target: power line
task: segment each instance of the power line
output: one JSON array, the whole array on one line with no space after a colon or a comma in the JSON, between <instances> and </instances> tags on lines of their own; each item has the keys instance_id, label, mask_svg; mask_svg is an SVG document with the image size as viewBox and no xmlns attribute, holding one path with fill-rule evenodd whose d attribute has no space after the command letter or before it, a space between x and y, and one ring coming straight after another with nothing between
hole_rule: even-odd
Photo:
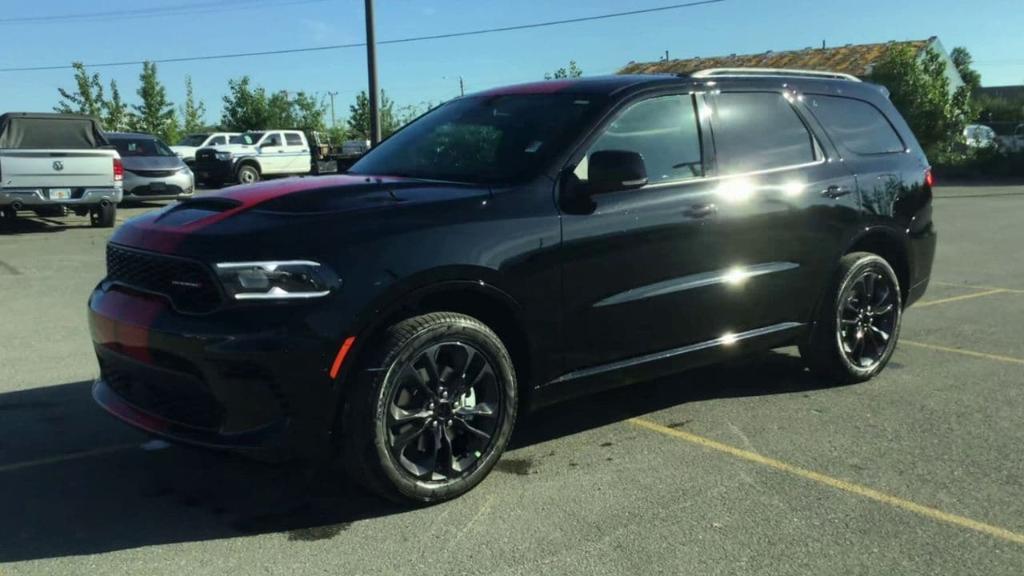
<instances>
[{"instance_id":1,"label":"power line","mask_svg":"<svg viewBox=\"0 0 1024 576\"><path fill-rule=\"evenodd\" d=\"M398 44L472 36L555 26L681 9L722 3L727 0L701 0L652 8L535 23L458 32L377 41L377 45ZM322 46L198 56L170 58L147 60L154 63L174 63L300 53L327 51L363 47L367 46L364 42ZM72 69L71 65L41 66L0 68L0 72L22 72ZM127 61L87 64L86 68L94 68L142 65L145 60Z\"/></svg>"},{"instance_id":2,"label":"power line","mask_svg":"<svg viewBox=\"0 0 1024 576\"><path fill-rule=\"evenodd\" d=\"M266 6L275 6L320 3L328 0L293 0L285 2L276 2L272 0L222 0L214 4L209 2L181 4L147 8L125 9L114 11L62 14L0 18L0 26L7 25L21 25L43 23L54 23L74 21L91 21L111 19L119 20L209 13L231 11L243 6L246 10Z\"/></svg>"}]
</instances>

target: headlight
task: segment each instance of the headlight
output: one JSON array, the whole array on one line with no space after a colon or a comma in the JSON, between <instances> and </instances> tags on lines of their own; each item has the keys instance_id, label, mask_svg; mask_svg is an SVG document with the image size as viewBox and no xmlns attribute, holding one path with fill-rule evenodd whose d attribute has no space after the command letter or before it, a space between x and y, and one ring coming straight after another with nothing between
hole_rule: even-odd
<instances>
[{"instance_id":1,"label":"headlight","mask_svg":"<svg viewBox=\"0 0 1024 576\"><path fill-rule=\"evenodd\" d=\"M298 260L296 261L273 261L222 263L216 264L216 270L221 283L227 293L236 300L277 300L318 298L325 296L341 284L335 274L327 267L315 262Z\"/></svg>"},{"instance_id":2,"label":"headlight","mask_svg":"<svg viewBox=\"0 0 1024 576\"><path fill-rule=\"evenodd\" d=\"M216 159L223 161L230 160L232 157L232 153L227 151L217 151L215 154Z\"/></svg>"}]
</instances>

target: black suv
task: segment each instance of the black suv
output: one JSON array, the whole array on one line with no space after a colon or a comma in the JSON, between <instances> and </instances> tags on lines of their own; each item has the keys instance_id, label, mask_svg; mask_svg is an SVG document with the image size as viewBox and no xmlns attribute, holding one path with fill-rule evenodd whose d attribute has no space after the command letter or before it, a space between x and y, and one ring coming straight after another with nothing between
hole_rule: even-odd
<instances>
[{"instance_id":1,"label":"black suv","mask_svg":"<svg viewBox=\"0 0 1024 576\"><path fill-rule=\"evenodd\" d=\"M341 176L279 180L203 195L133 219L118 229L107 247L107 276L90 296L90 323L101 372L92 393L107 411L135 426L172 440L272 457L340 453L345 466L362 484L391 498L423 502L453 498L480 483L501 456L520 412L576 395L653 378L740 354L798 343L807 364L830 383L860 382L879 374L895 350L903 310L927 288L936 242L931 216L932 183L928 162L907 125L878 86L824 73L707 71L690 77L622 76L518 85L456 99L430 112L384 141Z\"/></svg>"}]
</instances>

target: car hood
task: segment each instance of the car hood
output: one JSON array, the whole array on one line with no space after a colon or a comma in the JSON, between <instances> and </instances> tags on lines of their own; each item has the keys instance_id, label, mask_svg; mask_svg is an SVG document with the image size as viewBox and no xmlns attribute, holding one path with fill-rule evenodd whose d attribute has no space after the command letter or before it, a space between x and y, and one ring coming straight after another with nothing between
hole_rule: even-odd
<instances>
[{"instance_id":1,"label":"car hood","mask_svg":"<svg viewBox=\"0 0 1024 576\"><path fill-rule=\"evenodd\" d=\"M123 167L127 170L171 170L179 168L185 165L181 158L177 156L128 156L122 158Z\"/></svg>"},{"instance_id":2,"label":"car hood","mask_svg":"<svg viewBox=\"0 0 1024 576\"><path fill-rule=\"evenodd\" d=\"M486 199L490 194L489 188L472 185L390 177L342 176L291 178L228 188L215 193L208 193L134 218L119 227L111 239L113 243L144 250L190 256L205 260L246 257L277 258L287 251L301 251L303 245L323 247L325 243L337 241L348 230L373 229L375 220L396 210L408 211L441 203Z\"/></svg>"},{"instance_id":3,"label":"car hood","mask_svg":"<svg viewBox=\"0 0 1024 576\"><path fill-rule=\"evenodd\" d=\"M256 145L233 144L227 144L229 145L208 146L201 149L209 149L221 152L225 151L235 153L255 153L257 149Z\"/></svg>"}]
</instances>

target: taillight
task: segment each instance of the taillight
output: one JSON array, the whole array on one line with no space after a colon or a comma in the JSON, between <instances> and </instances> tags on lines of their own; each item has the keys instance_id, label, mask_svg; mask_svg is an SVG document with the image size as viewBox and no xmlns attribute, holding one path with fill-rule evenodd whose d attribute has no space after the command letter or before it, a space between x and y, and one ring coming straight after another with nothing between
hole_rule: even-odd
<instances>
[{"instance_id":1,"label":"taillight","mask_svg":"<svg viewBox=\"0 0 1024 576\"><path fill-rule=\"evenodd\" d=\"M931 168L926 170L924 179L925 185L930 188L934 186L935 181L933 173Z\"/></svg>"},{"instance_id":2,"label":"taillight","mask_svg":"<svg viewBox=\"0 0 1024 576\"><path fill-rule=\"evenodd\" d=\"M124 168L121 159L114 157L113 160L113 167L114 181L123 181L124 177Z\"/></svg>"}]
</instances>

